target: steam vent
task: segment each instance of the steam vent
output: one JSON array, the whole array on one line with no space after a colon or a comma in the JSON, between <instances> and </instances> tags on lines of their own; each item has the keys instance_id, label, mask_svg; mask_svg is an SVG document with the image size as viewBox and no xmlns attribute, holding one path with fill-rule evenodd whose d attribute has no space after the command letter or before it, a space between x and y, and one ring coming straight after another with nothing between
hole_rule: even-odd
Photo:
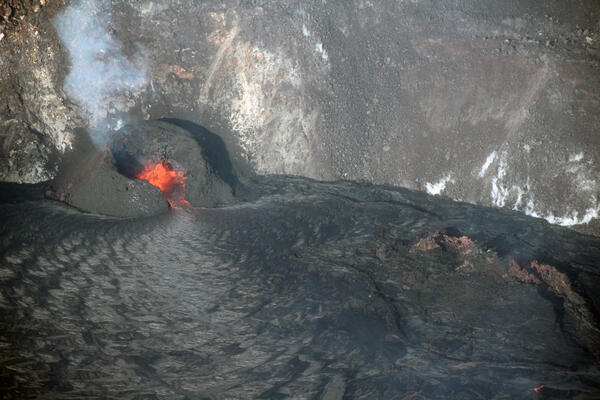
<instances>
[{"instance_id":1,"label":"steam vent","mask_svg":"<svg viewBox=\"0 0 600 400\"><path fill-rule=\"evenodd\" d=\"M310 1L286 0L0 0L0 400L35 399L302 399L341 400L600 399L600 0L332 0Z\"/></svg>"}]
</instances>

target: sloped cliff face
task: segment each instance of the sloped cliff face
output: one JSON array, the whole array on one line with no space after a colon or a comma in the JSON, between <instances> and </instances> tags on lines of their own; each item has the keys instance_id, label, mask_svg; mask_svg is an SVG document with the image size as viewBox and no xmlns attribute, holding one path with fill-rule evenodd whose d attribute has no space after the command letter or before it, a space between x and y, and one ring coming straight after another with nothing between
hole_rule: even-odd
<instances>
[{"instance_id":1,"label":"sloped cliff face","mask_svg":"<svg viewBox=\"0 0 600 400\"><path fill-rule=\"evenodd\" d=\"M96 19L101 20L129 58L145 55L148 83L140 88L120 92L106 98L103 111L112 131L126 115L145 119L171 117L193 121L224 137L239 168L261 174L282 173L321 179L346 179L398 185L473 203L510 208L563 225L587 223L598 218L600 162L600 7L596 1L582 1L575 7L561 1L510 1L498 3L474 1L433 2L357 1L342 2L268 2L258 1L202 2L188 1L84 2ZM70 65L68 48L62 46L51 20L69 4L56 0L7 27L0 43L0 110L2 142L1 179L16 182L41 182L55 177L62 158L71 151L76 128L88 124L82 105L66 95L62 86Z\"/></svg>"}]
</instances>

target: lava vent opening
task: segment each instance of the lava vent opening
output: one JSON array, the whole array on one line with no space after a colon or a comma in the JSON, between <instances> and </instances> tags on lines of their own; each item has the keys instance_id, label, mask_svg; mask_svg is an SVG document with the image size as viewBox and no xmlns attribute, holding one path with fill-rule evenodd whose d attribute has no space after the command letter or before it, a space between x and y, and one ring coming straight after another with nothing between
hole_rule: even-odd
<instances>
[{"instance_id":1,"label":"lava vent opening","mask_svg":"<svg viewBox=\"0 0 600 400\"><path fill-rule=\"evenodd\" d=\"M165 159L155 163L150 159L145 165L143 170L136 175L135 179L145 180L154 186L158 187L171 207L191 206L189 202L185 200L185 193L186 185L185 181L187 177L184 170L175 170Z\"/></svg>"}]
</instances>

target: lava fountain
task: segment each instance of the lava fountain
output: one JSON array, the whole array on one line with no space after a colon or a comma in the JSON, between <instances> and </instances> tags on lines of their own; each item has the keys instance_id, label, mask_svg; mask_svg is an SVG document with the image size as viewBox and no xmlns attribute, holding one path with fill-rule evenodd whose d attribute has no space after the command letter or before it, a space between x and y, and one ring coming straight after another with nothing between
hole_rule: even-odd
<instances>
[{"instance_id":1,"label":"lava fountain","mask_svg":"<svg viewBox=\"0 0 600 400\"><path fill-rule=\"evenodd\" d=\"M135 178L145 180L154 186L158 187L165 197L171 207L189 206L189 202L185 200L185 190L186 186L185 181L188 178L184 175L184 171L175 170L165 159L155 164L151 159L144 168Z\"/></svg>"}]
</instances>

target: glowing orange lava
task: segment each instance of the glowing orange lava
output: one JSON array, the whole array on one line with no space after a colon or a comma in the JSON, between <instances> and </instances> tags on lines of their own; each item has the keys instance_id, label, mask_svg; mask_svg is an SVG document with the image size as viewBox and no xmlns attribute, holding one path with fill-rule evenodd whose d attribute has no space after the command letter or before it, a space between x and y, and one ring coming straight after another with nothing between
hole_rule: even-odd
<instances>
[{"instance_id":1,"label":"glowing orange lava","mask_svg":"<svg viewBox=\"0 0 600 400\"><path fill-rule=\"evenodd\" d=\"M157 163L154 163L150 160L145 166L144 170L137 175L136 178L145 180L160 189L170 205L173 207L185 206L190 204L185 199L185 190L186 186L185 181L188 177L184 176L184 171L180 171L174 170L172 166L165 160Z\"/></svg>"}]
</instances>

